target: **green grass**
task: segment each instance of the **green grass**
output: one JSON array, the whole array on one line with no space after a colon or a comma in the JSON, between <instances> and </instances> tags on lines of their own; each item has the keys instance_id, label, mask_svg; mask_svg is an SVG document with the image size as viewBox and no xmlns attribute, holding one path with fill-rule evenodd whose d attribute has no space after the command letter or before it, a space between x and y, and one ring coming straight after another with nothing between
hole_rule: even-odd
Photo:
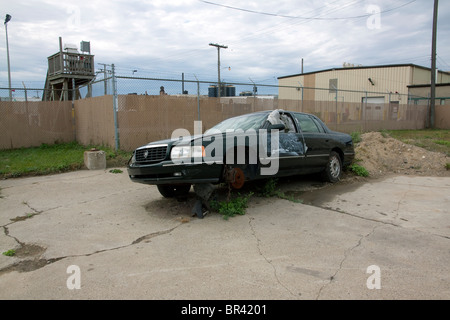
<instances>
[{"instance_id":1,"label":"green grass","mask_svg":"<svg viewBox=\"0 0 450 320\"><path fill-rule=\"evenodd\" d=\"M60 143L52 145L43 144L39 147L24 148L9 150L0 150L0 178L8 178L35 175L41 175L64 172L82 169L84 166L84 151L89 150L95 146L83 146L75 142L69 143ZM116 152L110 148L97 146L95 148L106 151L107 166L125 166L131 154L122 151Z\"/></svg>"},{"instance_id":2,"label":"green grass","mask_svg":"<svg viewBox=\"0 0 450 320\"><path fill-rule=\"evenodd\" d=\"M16 251L12 249L7 251L6 251L2 253L3 255L8 256L14 256L16 252L14 252Z\"/></svg>"},{"instance_id":3,"label":"green grass","mask_svg":"<svg viewBox=\"0 0 450 320\"><path fill-rule=\"evenodd\" d=\"M355 163L354 163L349 167L350 171L351 171L358 176L364 177L368 177L369 175L369 173L367 169L360 165Z\"/></svg>"},{"instance_id":4,"label":"green grass","mask_svg":"<svg viewBox=\"0 0 450 320\"><path fill-rule=\"evenodd\" d=\"M218 201L214 200L210 202L211 208L221 214L224 219L227 220L231 217L233 217L236 215L245 215L249 199L253 196L253 191L248 194L244 195L239 194L232 199L228 199L225 201Z\"/></svg>"},{"instance_id":5,"label":"green grass","mask_svg":"<svg viewBox=\"0 0 450 320\"><path fill-rule=\"evenodd\" d=\"M436 152L440 152L450 156L450 130L438 129L425 129L421 130L384 130L383 132L387 133L388 135L405 143L406 143L421 147L427 150Z\"/></svg>"},{"instance_id":6,"label":"green grass","mask_svg":"<svg viewBox=\"0 0 450 320\"><path fill-rule=\"evenodd\" d=\"M353 131L355 132L351 132L350 134L352 138L353 143L356 144L360 142L361 140L361 132L357 131Z\"/></svg>"}]
</instances>

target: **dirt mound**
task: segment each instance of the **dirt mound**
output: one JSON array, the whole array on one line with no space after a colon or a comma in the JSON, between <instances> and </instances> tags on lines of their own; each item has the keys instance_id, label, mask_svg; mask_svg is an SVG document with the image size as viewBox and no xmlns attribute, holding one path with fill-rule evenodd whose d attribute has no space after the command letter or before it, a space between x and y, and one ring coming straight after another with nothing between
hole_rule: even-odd
<instances>
[{"instance_id":1,"label":"dirt mound","mask_svg":"<svg viewBox=\"0 0 450 320\"><path fill-rule=\"evenodd\" d=\"M388 136L383 135L379 132L370 132L361 135L361 140L355 147L357 163L366 168L369 172L371 177L379 177L384 175L393 174L418 175L425 176L450 176L450 170L446 170L446 164L450 162L450 158L442 153L432 152L419 147L407 144Z\"/></svg>"}]
</instances>

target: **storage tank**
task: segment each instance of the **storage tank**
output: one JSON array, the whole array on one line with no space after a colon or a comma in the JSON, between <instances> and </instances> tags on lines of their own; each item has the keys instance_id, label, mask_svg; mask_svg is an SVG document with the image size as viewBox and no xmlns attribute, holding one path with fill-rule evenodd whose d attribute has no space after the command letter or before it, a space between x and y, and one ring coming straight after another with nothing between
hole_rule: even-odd
<instances>
[{"instance_id":1,"label":"storage tank","mask_svg":"<svg viewBox=\"0 0 450 320\"><path fill-rule=\"evenodd\" d=\"M228 85L226 88L226 96L229 97L234 97L236 93L236 88L233 86L232 85Z\"/></svg>"},{"instance_id":2,"label":"storage tank","mask_svg":"<svg viewBox=\"0 0 450 320\"><path fill-rule=\"evenodd\" d=\"M210 85L208 89L208 97L217 97L218 95L217 90L217 86L213 85Z\"/></svg>"}]
</instances>

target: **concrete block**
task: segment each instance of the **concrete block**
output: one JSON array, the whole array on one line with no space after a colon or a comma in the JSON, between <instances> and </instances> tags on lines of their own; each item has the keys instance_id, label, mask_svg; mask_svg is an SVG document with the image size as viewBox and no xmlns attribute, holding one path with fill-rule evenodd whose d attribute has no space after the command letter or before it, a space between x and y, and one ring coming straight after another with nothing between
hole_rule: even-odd
<instances>
[{"instance_id":1,"label":"concrete block","mask_svg":"<svg viewBox=\"0 0 450 320\"><path fill-rule=\"evenodd\" d=\"M106 154L105 152L101 150L92 149L84 152L84 163L86 167L90 170L105 170L106 168Z\"/></svg>"}]
</instances>

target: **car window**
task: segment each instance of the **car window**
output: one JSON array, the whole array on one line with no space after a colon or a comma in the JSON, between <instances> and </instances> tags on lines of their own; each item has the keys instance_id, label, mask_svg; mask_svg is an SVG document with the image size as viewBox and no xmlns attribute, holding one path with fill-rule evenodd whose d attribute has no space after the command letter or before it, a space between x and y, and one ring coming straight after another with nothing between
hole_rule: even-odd
<instances>
[{"instance_id":1,"label":"car window","mask_svg":"<svg viewBox=\"0 0 450 320\"><path fill-rule=\"evenodd\" d=\"M246 131L251 129L256 130L260 128L267 116L267 113L256 113L254 114L246 115L230 118L223 121L205 132L205 134L216 131L225 132L228 130L241 130Z\"/></svg>"},{"instance_id":2,"label":"car window","mask_svg":"<svg viewBox=\"0 0 450 320\"><path fill-rule=\"evenodd\" d=\"M321 132L316 124L311 117L305 114L300 114L296 113L295 116L299 123L301 130L306 133L306 132L317 133Z\"/></svg>"},{"instance_id":3,"label":"car window","mask_svg":"<svg viewBox=\"0 0 450 320\"><path fill-rule=\"evenodd\" d=\"M319 132L324 133L326 132L323 126L319 120L314 117L311 117L317 126L319 130Z\"/></svg>"},{"instance_id":4,"label":"car window","mask_svg":"<svg viewBox=\"0 0 450 320\"><path fill-rule=\"evenodd\" d=\"M293 120L289 114L282 114L281 116L282 120L285 124L286 128L285 132L294 133L296 133L296 130L295 125Z\"/></svg>"}]
</instances>

